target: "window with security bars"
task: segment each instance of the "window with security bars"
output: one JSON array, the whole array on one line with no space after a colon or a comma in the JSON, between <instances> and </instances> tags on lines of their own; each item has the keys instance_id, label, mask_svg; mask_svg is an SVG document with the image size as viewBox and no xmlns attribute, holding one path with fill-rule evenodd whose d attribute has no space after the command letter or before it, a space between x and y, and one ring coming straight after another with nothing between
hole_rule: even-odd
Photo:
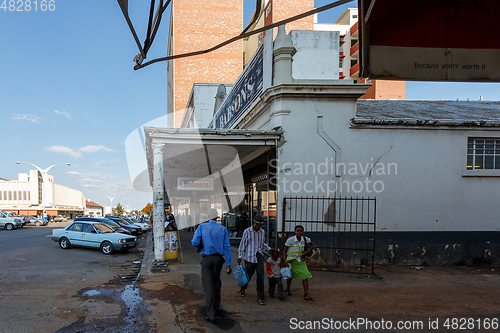
<instances>
[{"instance_id":1,"label":"window with security bars","mask_svg":"<svg viewBox=\"0 0 500 333\"><path fill-rule=\"evenodd\" d=\"M468 138L467 157L467 170L500 170L500 139L488 138Z\"/></svg>"}]
</instances>

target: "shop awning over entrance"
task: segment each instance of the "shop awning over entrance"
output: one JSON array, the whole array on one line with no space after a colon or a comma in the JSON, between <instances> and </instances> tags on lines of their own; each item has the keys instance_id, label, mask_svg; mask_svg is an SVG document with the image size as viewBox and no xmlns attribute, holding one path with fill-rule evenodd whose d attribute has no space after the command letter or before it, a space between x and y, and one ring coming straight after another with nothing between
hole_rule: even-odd
<instances>
[{"instance_id":1,"label":"shop awning over entrance","mask_svg":"<svg viewBox=\"0 0 500 333\"><path fill-rule=\"evenodd\" d=\"M144 127L146 145L149 185L154 188L154 165L161 157L164 188L169 197L184 196L190 196L190 192L226 192L236 191L236 187L243 186L243 180L241 167L267 151L275 147L281 136L281 132L242 129L234 130L208 129L181 129Z\"/></svg>"}]
</instances>

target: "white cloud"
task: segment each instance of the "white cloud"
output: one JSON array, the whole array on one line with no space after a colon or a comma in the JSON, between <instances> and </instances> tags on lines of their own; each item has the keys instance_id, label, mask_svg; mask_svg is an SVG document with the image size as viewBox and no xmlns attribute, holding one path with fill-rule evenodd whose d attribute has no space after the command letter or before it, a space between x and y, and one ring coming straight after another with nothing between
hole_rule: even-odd
<instances>
[{"instance_id":1,"label":"white cloud","mask_svg":"<svg viewBox=\"0 0 500 333\"><path fill-rule=\"evenodd\" d=\"M54 113L65 116L66 117L70 119L72 118L70 114L66 111L61 111L55 110Z\"/></svg>"},{"instance_id":2,"label":"white cloud","mask_svg":"<svg viewBox=\"0 0 500 333\"><path fill-rule=\"evenodd\" d=\"M99 166L112 163L117 163L121 161L118 160L112 159L107 161L105 160L96 161L93 163L97 166Z\"/></svg>"},{"instance_id":3,"label":"white cloud","mask_svg":"<svg viewBox=\"0 0 500 333\"><path fill-rule=\"evenodd\" d=\"M99 179L98 179L85 178L78 181L82 182L97 183L104 183L104 181Z\"/></svg>"},{"instance_id":4,"label":"white cloud","mask_svg":"<svg viewBox=\"0 0 500 333\"><path fill-rule=\"evenodd\" d=\"M95 182L103 183L104 181L100 179L109 180L110 180L118 178L119 177L113 174L104 174L97 172L93 172L87 173L85 174L80 172L74 171L69 171L66 173L84 178L78 181L84 182L82 181L91 182Z\"/></svg>"},{"instance_id":5,"label":"white cloud","mask_svg":"<svg viewBox=\"0 0 500 333\"><path fill-rule=\"evenodd\" d=\"M72 149L67 147L61 146L52 146L44 149L56 153L71 157L75 158L79 158L83 155L81 153L73 151Z\"/></svg>"},{"instance_id":6,"label":"white cloud","mask_svg":"<svg viewBox=\"0 0 500 333\"><path fill-rule=\"evenodd\" d=\"M94 178L106 179L109 180L118 178L119 177L113 174L102 174L98 172L91 172L86 176Z\"/></svg>"},{"instance_id":7,"label":"white cloud","mask_svg":"<svg viewBox=\"0 0 500 333\"><path fill-rule=\"evenodd\" d=\"M78 150L84 153L91 153L101 151L101 150L109 152L115 152L115 150L108 148L102 145L98 145L100 146L90 146L82 147Z\"/></svg>"},{"instance_id":8,"label":"white cloud","mask_svg":"<svg viewBox=\"0 0 500 333\"><path fill-rule=\"evenodd\" d=\"M35 123L41 123L41 120L45 119L43 118L45 117L40 117L36 115L24 114L18 114L11 117L15 120L24 120L29 121Z\"/></svg>"},{"instance_id":9,"label":"white cloud","mask_svg":"<svg viewBox=\"0 0 500 333\"><path fill-rule=\"evenodd\" d=\"M68 174L78 176L83 176L81 177L85 176L84 174L76 171L67 171L69 172L65 172Z\"/></svg>"}]
</instances>

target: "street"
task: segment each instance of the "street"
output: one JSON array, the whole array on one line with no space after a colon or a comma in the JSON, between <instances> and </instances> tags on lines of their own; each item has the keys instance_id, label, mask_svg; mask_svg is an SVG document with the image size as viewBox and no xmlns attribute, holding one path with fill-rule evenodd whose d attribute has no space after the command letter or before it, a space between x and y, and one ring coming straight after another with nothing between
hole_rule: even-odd
<instances>
[{"instance_id":1,"label":"street","mask_svg":"<svg viewBox=\"0 0 500 333\"><path fill-rule=\"evenodd\" d=\"M251 281L246 297L240 297L233 275L221 274L223 317L217 318L216 326L204 321L205 306L200 277L200 256L190 244L192 233L181 231L183 265L169 265L169 273L150 273L153 255L151 234L140 240L139 249L107 256L94 249L72 248L64 251L48 237L53 227L62 227L58 223L45 227L31 227L10 231L0 230L0 250L4 258L0 277L0 332L56 332L60 333L89 332L243 332L286 332L298 330L322 331L308 327L315 321L325 324L334 331L353 331L368 332L381 331L366 325L389 323L394 326L386 332L433 332L450 331L446 326L463 317L471 327L467 332L483 332L487 323L490 328L497 327L500 313L500 291L496 287L500 280L499 267L485 267L451 266L447 267L383 266L375 268L377 276L312 271L310 292L317 302L304 301L302 297L302 287L299 281L294 281L291 288L293 296L282 301L268 298L264 307L256 303L255 280ZM237 247L232 247L233 265L237 254ZM352 327L355 323L356 328L332 329L338 325ZM398 329L398 325L412 325L409 329ZM142 275L135 281L140 269ZM144 254L144 264L139 264Z\"/></svg>"},{"instance_id":2,"label":"street","mask_svg":"<svg viewBox=\"0 0 500 333\"><path fill-rule=\"evenodd\" d=\"M135 280L140 269L140 261L143 255L139 249L144 246L144 240L140 240L139 247L124 253L118 252L111 255L105 255L98 250L74 247L67 250L61 249L58 244L45 235L51 235L52 229L65 227L69 223L51 223L46 227L27 226L13 231L0 230L0 252L2 256L2 269L0 273L0 312L1 332L64 332L63 328L81 318L96 319L120 313L122 304L108 304L104 307L97 300L89 300L85 292L107 283L110 286L115 285L122 289Z\"/></svg>"}]
</instances>

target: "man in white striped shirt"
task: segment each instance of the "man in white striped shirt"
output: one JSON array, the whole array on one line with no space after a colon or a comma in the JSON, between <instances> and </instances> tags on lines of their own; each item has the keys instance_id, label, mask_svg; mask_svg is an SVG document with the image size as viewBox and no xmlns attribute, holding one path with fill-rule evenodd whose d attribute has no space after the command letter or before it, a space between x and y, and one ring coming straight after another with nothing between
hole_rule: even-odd
<instances>
[{"instance_id":1,"label":"man in white striped shirt","mask_svg":"<svg viewBox=\"0 0 500 333\"><path fill-rule=\"evenodd\" d=\"M248 275L248 280L250 281L254 273L257 272L257 285L258 303L265 306L264 274L264 265L267 257L261 252L263 251L272 249L265 243L265 232L260 228L264 222L262 215L256 215L253 220L253 225L244 231L238 250L238 264L240 264L243 258L245 261L245 269ZM241 287L239 294L243 297L248 286L248 284Z\"/></svg>"}]
</instances>

